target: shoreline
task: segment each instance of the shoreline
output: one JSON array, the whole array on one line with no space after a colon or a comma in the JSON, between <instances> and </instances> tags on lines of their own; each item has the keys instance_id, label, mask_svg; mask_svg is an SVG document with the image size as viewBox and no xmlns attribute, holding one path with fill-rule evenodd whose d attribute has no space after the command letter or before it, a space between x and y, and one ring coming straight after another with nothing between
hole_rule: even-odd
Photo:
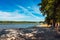
<instances>
[{"instance_id":1,"label":"shoreline","mask_svg":"<svg viewBox=\"0 0 60 40\"><path fill-rule=\"evenodd\" d=\"M56 39L59 40L54 36L58 35L55 30L51 30L51 28L47 27L33 26L35 27L22 28L17 28L13 29L15 28L9 29L2 29L0 32L0 40L53 40L51 39L56 40Z\"/></svg>"}]
</instances>

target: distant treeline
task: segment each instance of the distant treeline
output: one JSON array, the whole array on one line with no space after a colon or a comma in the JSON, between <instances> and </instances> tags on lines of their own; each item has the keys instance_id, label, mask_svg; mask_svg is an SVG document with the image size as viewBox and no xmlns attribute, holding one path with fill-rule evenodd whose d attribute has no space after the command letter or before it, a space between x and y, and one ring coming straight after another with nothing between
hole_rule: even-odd
<instances>
[{"instance_id":1,"label":"distant treeline","mask_svg":"<svg viewBox=\"0 0 60 40\"><path fill-rule=\"evenodd\" d=\"M16 23L16 24L23 23L36 23L36 22L24 21L0 21L0 24L3 24L1 23L5 24Z\"/></svg>"}]
</instances>

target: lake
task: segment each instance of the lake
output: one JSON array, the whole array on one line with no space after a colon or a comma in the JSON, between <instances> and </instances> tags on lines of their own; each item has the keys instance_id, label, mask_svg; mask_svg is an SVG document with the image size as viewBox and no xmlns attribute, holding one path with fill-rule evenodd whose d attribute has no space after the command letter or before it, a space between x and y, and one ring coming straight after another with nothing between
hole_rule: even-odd
<instances>
[{"instance_id":1,"label":"lake","mask_svg":"<svg viewBox=\"0 0 60 40\"><path fill-rule=\"evenodd\" d=\"M31 24L27 23L29 24L0 24L0 29L4 29L11 28L23 28L32 27L38 24Z\"/></svg>"}]
</instances>

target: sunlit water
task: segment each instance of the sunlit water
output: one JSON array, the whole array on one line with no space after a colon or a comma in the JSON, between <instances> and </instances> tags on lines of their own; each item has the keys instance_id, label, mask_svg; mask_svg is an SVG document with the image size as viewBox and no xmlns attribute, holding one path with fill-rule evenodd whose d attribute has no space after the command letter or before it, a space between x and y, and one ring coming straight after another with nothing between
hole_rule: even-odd
<instances>
[{"instance_id":1,"label":"sunlit water","mask_svg":"<svg viewBox=\"0 0 60 40\"><path fill-rule=\"evenodd\" d=\"M4 29L11 28L22 28L33 27L37 25L38 24L0 24L0 29Z\"/></svg>"}]
</instances>

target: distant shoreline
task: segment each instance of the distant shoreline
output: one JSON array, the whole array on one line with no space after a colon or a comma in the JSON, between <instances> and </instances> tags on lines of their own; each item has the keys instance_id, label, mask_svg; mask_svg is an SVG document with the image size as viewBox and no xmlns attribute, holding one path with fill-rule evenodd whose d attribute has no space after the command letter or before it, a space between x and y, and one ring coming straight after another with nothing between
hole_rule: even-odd
<instances>
[{"instance_id":1,"label":"distant shoreline","mask_svg":"<svg viewBox=\"0 0 60 40\"><path fill-rule=\"evenodd\" d=\"M18 24L29 23L38 23L36 22L25 21L0 21L0 24Z\"/></svg>"}]
</instances>

